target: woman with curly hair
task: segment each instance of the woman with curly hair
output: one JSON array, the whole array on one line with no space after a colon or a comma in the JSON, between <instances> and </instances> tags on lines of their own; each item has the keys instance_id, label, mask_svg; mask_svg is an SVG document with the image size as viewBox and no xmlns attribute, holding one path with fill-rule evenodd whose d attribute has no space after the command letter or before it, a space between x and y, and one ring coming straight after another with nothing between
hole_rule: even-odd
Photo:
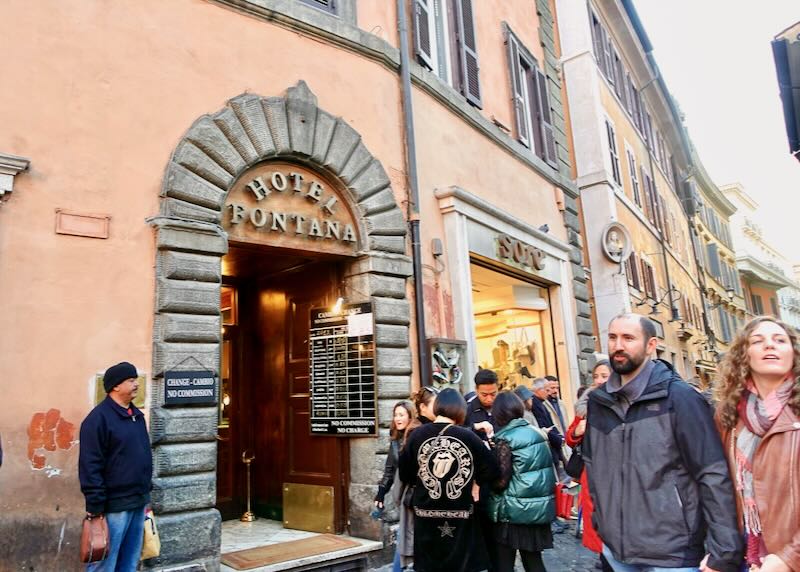
<instances>
[{"instance_id":1,"label":"woman with curly hair","mask_svg":"<svg viewBox=\"0 0 800 572\"><path fill-rule=\"evenodd\" d=\"M716 420L722 437L737 493L737 504L740 526L745 535L747 565L761 572L800 572L800 347L796 333L791 327L772 317L757 317L749 322L737 336L724 359L715 389L717 404Z\"/></svg>"}]
</instances>

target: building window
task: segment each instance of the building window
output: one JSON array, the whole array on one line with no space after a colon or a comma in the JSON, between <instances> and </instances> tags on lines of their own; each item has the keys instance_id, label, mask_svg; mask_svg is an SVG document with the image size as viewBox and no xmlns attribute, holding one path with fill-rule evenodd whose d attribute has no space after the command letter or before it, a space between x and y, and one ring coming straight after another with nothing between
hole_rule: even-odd
<instances>
[{"instance_id":1,"label":"building window","mask_svg":"<svg viewBox=\"0 0 800 572\"><path fill-rule=\"evenodd\" d=\"M636 161L634 153L626 146L627 160L631 184L632 196L635 203L639 208L642 208L641 196L640 192L638 175Z\"/></svg>"},{"instance_id":2,"label":"building window","mask_svg":"<svg viewBox=\"0 0 800 572\"><path fill-rule=\"evenodd\" d=\"M625 262L625 270L628 283L631 287L637 290L641 290L641 286L639 264L636 254L632 252L631 254Z\"/></svg>"},{"instance_id":3,"label":"building window","mask_svg":"<svg viewBox=\"0 0 800 572\"><path fill-rule=\"evenodd\" d=\"M333 14L337 14L338 12L337 0L300 0L304 3L315 7Z\"/></svg>"},{"instance_id":4,"label":"building window","mask_svg":"<svg viewBox=\"0 0 800 572\"><path fill-rule=\"evenodd\" d=\"M751 302L752 310L755 315L763 315L764 313L763 305L761 297L755 294L751 294Z\"/></svg>"},{"instance_id":5,"label":"building window","mask_svg":"<svg viewBox=\"0 0 800 572\"><path fill-rule=\"evenodd\" d=\"M474 106L481 108L481 95L473 7L473 0L414 0L415 52L420 64L425 66L447 83L456 89Z\"/></svg>"},{"instance_id":6,"label":"building window","mask_svg":"<svg viewBox=\"0 0 800 572\"><path fill-rule=\"evenodd\" d=\"M606 120L606 125L609 149L609 153L612 177L614 181L617 185L621 185L620 167L618 150L617 152L616 135L613 126L607 118Z\"/></svg>"},{"instance_id":7,"label":"building window","mask_svg":"<svg viewBox=\"0 0 800 572\"><path fill-rule=\"evenodd\" d=\"M554 129L552 123L551 107L548 95L547 78L537 65L536 60L506 25L506 40L507 46L516 124L517 139L553 167L557 167L557 159Z\"/></svg>"},{"instance_id":8,"label":"building window","mask_svg":"<svg viewBox=\"0 0 800 572\"><path fill-rule=\"evenodd\" d=\"M770 297L770 305L772 313L773 316L777 318L781 316L780 315L775 297Z\"/></svg>"},{"instance_id":9,"label":"building window","mask_svg":"<svg viewBox=\"0 0 800 572\"><path fill-rule=\"evenodd\" d=\"M653 266L644 260L641 260L642 272L642 280L645 294L652 299L657 299L657 288Z\"/></svg>"}]
</instances>

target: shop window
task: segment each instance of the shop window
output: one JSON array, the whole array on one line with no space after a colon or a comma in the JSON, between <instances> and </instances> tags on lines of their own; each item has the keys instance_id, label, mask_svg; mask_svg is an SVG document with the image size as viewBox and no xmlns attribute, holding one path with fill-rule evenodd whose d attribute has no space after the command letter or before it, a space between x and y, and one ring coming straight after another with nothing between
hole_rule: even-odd
<instances>
[{"instance_id":1,"label":"shop window","mask_svg":"<svg viewBox=\"0 0 800 572\"><path fill-rule=\"evenodd\" d=\"M557 167L557 159L555 137L547 86L547 77L539 68L535 59L509 28L505 26L509 68L512 86L517 138L522 144L530 148L538 156L552 166Z\"/></svg>"},{"instance_id":2,"label":"shop window","mask_svg":"<svg viewBox=\"0 0 800 572\"><path fill-rule=\"evenodd\" d=\"M456 89L474 106L481 108L481 96L477 50L473 9L473 0L413 0L413 7L415 53L420 64L425 66L447 83Z\"/></svg>"},{"instance_id":3,"label":"shop window","mask_svg":"<svg viewBox=\"0 0 800 572\"><path fill-rule=\"evenodd\" d=\"M556 373L553 336L548 289L473 263L471 271L477 361L480 368L496 371L502 389L512 389L520 384L529 386L533 379Z\"/></svg>"}]
</instances>

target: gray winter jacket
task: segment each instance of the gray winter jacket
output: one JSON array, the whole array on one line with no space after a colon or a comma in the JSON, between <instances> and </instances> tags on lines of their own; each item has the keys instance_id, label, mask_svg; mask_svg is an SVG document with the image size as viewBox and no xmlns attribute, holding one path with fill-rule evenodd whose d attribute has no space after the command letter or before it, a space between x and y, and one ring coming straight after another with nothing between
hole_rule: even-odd
<instances>
[{"instance_id":1,"label":"gray winter jacket","mask_svg":"<svg viewBox=\"0 0 800 572\"><path fill-rule=\"evenodd\" d=\"M737 525L734 492L720 439L714 425L711 410L702 396L683 381L667 362L657 360L646 388L624 415L616 394L608 392L605 384L592 391L589 397L586 434L582 446L594 508L595 525L600 536L617 559L628 564L670 568L696 567L706 553L710 553L709 567L725 572L737 572L742 562L742 541Z\"/></svg>"}]
</instances>

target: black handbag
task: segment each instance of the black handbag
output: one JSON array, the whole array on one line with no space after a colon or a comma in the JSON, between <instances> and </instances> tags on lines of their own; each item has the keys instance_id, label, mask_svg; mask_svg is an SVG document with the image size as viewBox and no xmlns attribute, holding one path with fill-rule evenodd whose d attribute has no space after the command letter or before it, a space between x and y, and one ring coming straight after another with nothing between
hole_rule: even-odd
<instances>
[{"instance_id":1,"label":"black handbag","mask_svg":"<svg viewBox=\"0 0 800 572\"><path fill-rule=\"evenodd\" d=\"M413 508L413 499L415 487L414 485L409 485L404 488L401 501L402 505L408 508Z\"/></svg>"},{"instance_id":2,"label":"black handbag","mask_svg":"<svg viewBox=\"0 0 800 572\"><path fill-rule=\"evenodd\" d=\"M582 457L580 444L573 448L571 456L565 465L565 472L571 477L575 479L580 479L585 465Z\"/></svg>"}]
</instances>

